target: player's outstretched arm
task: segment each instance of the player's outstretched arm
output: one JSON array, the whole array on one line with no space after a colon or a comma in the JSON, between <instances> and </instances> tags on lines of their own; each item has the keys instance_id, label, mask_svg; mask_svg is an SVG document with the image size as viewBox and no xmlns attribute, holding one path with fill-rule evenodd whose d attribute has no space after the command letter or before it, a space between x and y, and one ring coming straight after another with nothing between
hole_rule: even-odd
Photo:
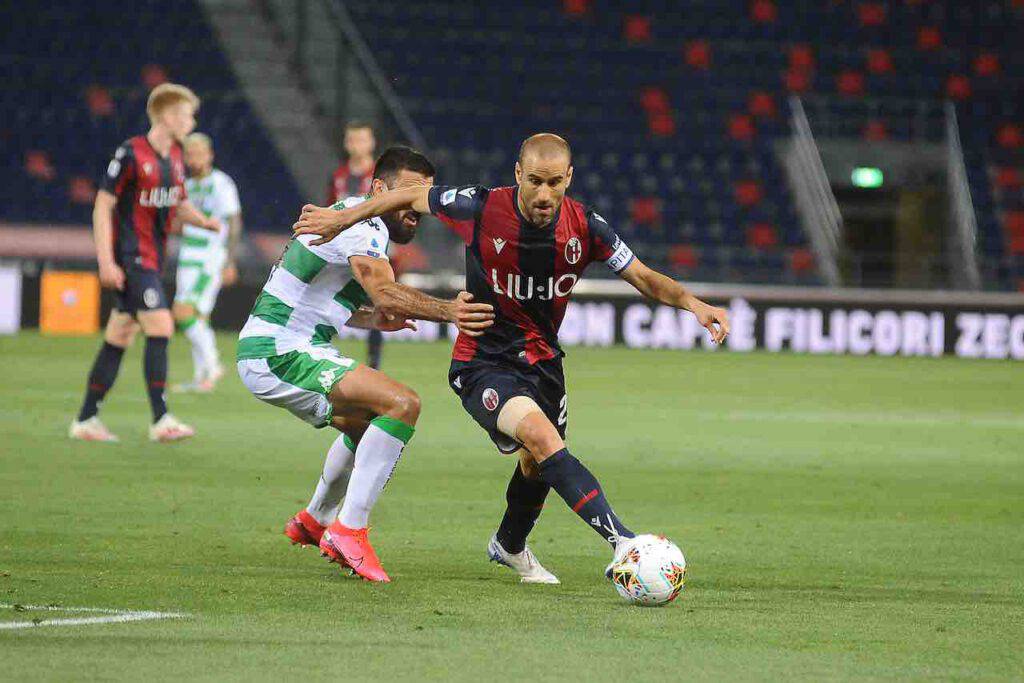
<instances>
[{"instance_id":1,"label":"player's outstretched arm","mask_svg":"<svg viewBox=\"0 0 1024 683\"><path fill-rule=\"evenodd\" d=\"M715 343L720 343L724 341L729 332L728 312L724 309L710 305L695 296L680 283L648 267L635 257L632 262L618 274L646 297L673 307L690 311L695 315L702 326L709 330Z\"/></svg>"},{"instance_id":2,"label":"player's outstretched arm","mask_svg":"<svg viewBox=\"0 0 1024 683\"><path fill-rule=\"evenodd\" d=\"M414 319L438 322L451 322L456 324L460 331L470 336L480 336L485 329L493 324L494 317L493 306L483 303L473 303L471 294L462 291L454 300L438 299L415 289L396 282L392 268L386 260L364 256L353 256L349 260L356 279L366 292L377 310L388 319Z\"/></svg>"},{"instance_id":3,"label":"player's outstretched arm","mask_svg":"<svg viewBox=\"0 0 1024 683\"><path fill-rule=\"evenodd\" d=\"M186 199L178 205L176 213L176 220L171 224L179 230L182 223L187 223L209 231L219 231L221 228L221 222L214 218L207 216L196 208L190 201Z\"/></svg>"},{"instance_id":4,"label":"player's outstretched arm","mask_svg":"<svg viewBox=\"0 0 1024 683\"><path fill-rule=\"evenodd\" d=\"M328 207L320 207L310 204L305 205L298 220L293 226L294 235L306 234L319 236L310 244L317 246L330 241L344 230L355 224L393 211L411 209L420 213L430 213L428 194L430 187L425 185L387 191L374 196L366 201L352 207L335 210Z\"/></svg>"}]
</instances>

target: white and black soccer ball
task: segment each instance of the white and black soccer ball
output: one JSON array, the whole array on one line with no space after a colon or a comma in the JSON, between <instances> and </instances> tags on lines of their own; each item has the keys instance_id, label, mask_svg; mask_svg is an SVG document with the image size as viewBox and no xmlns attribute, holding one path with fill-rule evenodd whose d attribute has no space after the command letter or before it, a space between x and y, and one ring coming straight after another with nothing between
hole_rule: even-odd
<instances>
[{"instance_id":1,"label":"white and black soccer ball","mask_svg":"<svg viewBox=\"0 0 1024 683\"><path fill-rule=\"evenodd\" d=\"M621 541L624 545L616 548L616 555L609 569L611 579L618 593L630 603L646 606L659 606L672 602L684 588L686 567L684 555L678 547L664 536L649 534L644 534Z\"/></svg>"}]
</instances>

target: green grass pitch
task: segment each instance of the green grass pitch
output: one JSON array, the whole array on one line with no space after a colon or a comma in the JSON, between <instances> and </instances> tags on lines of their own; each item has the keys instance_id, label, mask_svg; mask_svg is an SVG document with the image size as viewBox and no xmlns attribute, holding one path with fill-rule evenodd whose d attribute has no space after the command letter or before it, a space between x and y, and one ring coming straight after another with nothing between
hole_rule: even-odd
<instances>
[{"instance_id":1,"label":"green grass pitch","mask_svg":"<svg viewBox=\"0 0 1024 683\"><path fill-rule=\"evenodd\" d=\"M376 587L343 575L315 552L291 547L279 532L312 491L330 436L250 397L232 372L214 396L170 397L172 410L199 430L189 443L164 446L145 441L148 408L141 383L141 346L129 353L102 415L123 441L116 445L71 443L64 432L78 404L97 339L54 339L27 334L0 340L5 367L0 387L0 603L188 612L188 619L0 630L0 680L644 680L1018 678L1024 671L1024 365L1009 362L577 349L567 356L571 449L596 472L621 517L635 530L666 533L689 558L688 584L679 601L663 609L624 605L601 573L611 553L553 494L530 541L541 560L562 579L562 586L522 586L507 570L486 562L485 545L503 510L504 485L514 463L497 455L446 386L447 348L441 345L390 345L384 354L387 370L419 391L425 404L418 431L373 516L373 538L394 583ZM172 344L172 381L190 373L185 342ZM0 622L23 620L27 614L0 608ZM232 337L220 337L222 352L233 358Z\"/></svg>"}]
</instances>

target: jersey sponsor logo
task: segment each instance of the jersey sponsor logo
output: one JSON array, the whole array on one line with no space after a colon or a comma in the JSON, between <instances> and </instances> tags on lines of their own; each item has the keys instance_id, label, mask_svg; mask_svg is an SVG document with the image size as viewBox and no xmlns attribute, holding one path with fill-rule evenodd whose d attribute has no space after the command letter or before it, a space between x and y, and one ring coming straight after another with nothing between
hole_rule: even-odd
<instances>
[{"instance_id":1,"label":"jersey sponsor logo","mask_svg":"<svg viewBox=\"0 0 1024 683\"><path fill-rule=\"evenodd\" d=\"M564 274L558 278L550 277L543 279L527 276L517 273L510 273L501 276L495 267L490 274L494 293L516 300L521 301L536 299L545 301L558 297L566 297L571 293L579 278L575 273Z\"/></svg>"},{"instance_id":2,"label":"jersey sponsor logo","mask_svg":"<svg viewBox=\"0 0 1024 683\"><path fill-rule=\"evenodd\" d=\"M158 291L154 288L150 287L143 291L143 302L146 307L151 309L156 307L160 301L160 297Z\"/></svg>"},{"instance_id":3,"label":"jersey sponsor logo","mask_svg":"<svg viewBox=\"0 0 1024 683\"><path fill-rule=\"evenodd\" d=\"M467 198L471 200L476 191L476 187L469 187L458 191L458 194Z\"/></svg>"},{"instance_id":4,"label":"jersey sponsor logo","mask_svg":"<svg viewBox=\"0 0 1024 683\"><path fill-rule=\"evenodd\" d=\"M145 162L143 165L143 174L148 176L152 174L153 166L151 162Z\"/></svg>"},{"instance_id":5,"label":"jersey sponsor logo","mask_svg":"<svg viewBox=\"0 0 1024 683\"><path fill-rule=\"evenodd\" d=\"M456 198L457 190L452 189L444 192L441 197L441 204L446 206L451 204Z\"/></svg>"},{"instance_id":6,"label":"jersey sponsor logo","mask_svg":"<svg viewBox=\"0 0 1024 683\"><path fill-rule=\"evenodd\" d=\"M318 381L325 391L330 391L335 380L336 369L328 369L323 371L319 374Z\"/></svg>"},{"instance_id":7,"label":"jersey sponsor logo","mask_svg":"<svg viewBox=\"0 0 1024 683\"><path fill-rule=\"evenodd\" d=\"M482 395L482 403L487 410L493 412L498 407L499 401L499 394L492 388L486 388Z\"/></svg>"},{"instance_id":8,"label":"jersey sponsor logo","mask_svg":"<svg viewBox=\"0 0 1024 683\"><path fill-rule=\"evenodd\" d=\"M617 239L615 248L613 253L606 261L607 266L614 272L619 272L631 262L634 256L630 248L621 239Z\"/></svg>"},{"instance_id":9,"label":"jersey sponsor logo","mask_svg":"<svg viewBox=\"0 0 1024 683\"><path fill-rule=\"evenodd\" d=\"M565 255L566 261L570 264L574 264L578 263L582 255L582 246L578 237L574 236L568 240L565 247Z\"/></svg>"},{"instance_id":10,"label":"jersey sponsor logo","mask_svg":"<svg viewBox=\"0 0 1024 683\"><path fill-rule=\"evenodd\" d=\"M496 254L500 254L507 242L502 238L498 237L493 239Z\"/></svg>"},{"instance_id":11,"label":"jersey sponsor logo","mask_svg":"<svg viewBox=\"0 0 1024 683\"><path fill-rule=\"evenodd\" d=\"M174 187L164 187L148 188L141 191L139 197L139 202L141 206L149 208L164 208L177 206L181 197L181 188L176 186Z\"/></svg>"}]
</instances>

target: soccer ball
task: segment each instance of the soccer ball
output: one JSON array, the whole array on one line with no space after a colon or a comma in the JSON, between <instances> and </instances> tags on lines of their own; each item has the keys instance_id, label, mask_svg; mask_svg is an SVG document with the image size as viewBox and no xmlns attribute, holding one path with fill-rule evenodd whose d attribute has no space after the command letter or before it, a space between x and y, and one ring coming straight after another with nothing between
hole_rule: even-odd
<instances>
[{"instance_id":1,"label":"soccer ball","mask_svg":"<svg viewBox=\"0 0 1024 683\"><path fill-rule=\"evenodd\" d=\"M616 556L609 568L611 579L618 593L630 603L646 606L659 606L673 601L684 588L686 564L682 551L673 543L662 535L645 534L621 541L626 545L616 550Z\"/></svg>"}]
</instances>

